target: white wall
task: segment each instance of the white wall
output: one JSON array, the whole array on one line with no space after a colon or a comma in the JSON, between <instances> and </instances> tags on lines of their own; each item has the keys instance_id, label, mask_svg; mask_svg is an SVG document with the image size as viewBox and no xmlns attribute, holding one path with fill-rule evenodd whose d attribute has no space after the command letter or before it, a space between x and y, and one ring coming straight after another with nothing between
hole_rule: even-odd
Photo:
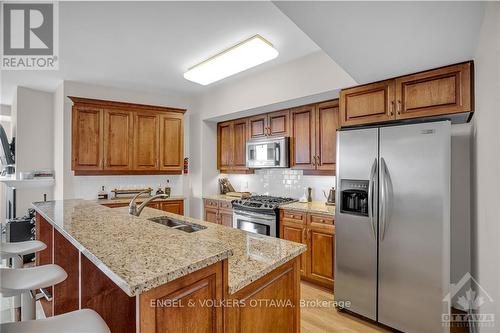
<instances>
[{"instance_id":1,"label":"white wall","mask_svg":"<svg viewBox=\"0 0 500 333\"><path fill-rule=\"evenodd\" d=\"M216 121L223 119L232 119L247 115L249 110L255 112L264 112L276 110L290 101L296 104L287 104L288 107L319 101L326 96L336 97L340 88L355 84L351 77L330 58L322 52L317 52L276 67L236 80L230 80L226 83L217 85L210 89L197 99L193 108L195 115L191 119L192 128L191 145L192 182L190 204L192 208L190 212L192 217L202 217L202 196L218 193L217 179L219 174L216 168Z\"/></svg>"},{"instance_id":2,"label":"white wall","mask_svg":"<svg viewBox=\"0 0 500 333\"><path fill-rule=\"evenodd\" d=\"M53 122L53 94L23 87L18 87L14 102L15 108L12 121L13 125L13 131L16 137L16 174L18 178L21 171L31 171L39 169L44 169L53 170L53 143L54 139ZM31 207L31 202L43 200L45 193L48 200L52 200L52 190L49 186L48 187L35 188L17 189L16 210L16 215L21 216L25 214L27 209Z\"/></svg>"},{"instance_id":3,"label":"white wall","mask_svg":"<svg viewBox=\"0 0 500 333\"><path fill-rule=\"evenodd\" d=\"M168 106L178 108L183 108L188 110L185 114L185 140L184 155L189 157L189 122L191 101L190 97L166 92L162 94L154 94L145 92L107 87L71 81L64 81L62 85L56 92L56 104L54 120L58 124L54 134L57 139L55 143L55 158L63 160L62 164L56 163L56 168L63 168L63 173L57 177L64 184L64 188L56 187L55 194L58 199L82 198L87 199L95 199L102 185L109 191L115 188L128 187L150 186L156 189L160 183L164 187L168 177L174 195L189 196L189 175L135 176L75 176L71 168L71 115L72 101L66 96L74 96L153 105Z\"/></svg>"},{"instance_id":4,"label":"white wall","mask_svg":"<svg viewBox=\"0 0 500 333\"><path fill-rule=\"evenodd\" d=\"M500 258L500 191L500 114L499 109L500 101L500 3L491 2L486 5L484 20L475 57L475 64L476 78L475 82L476 102L476 111L473 122L473 133L471 142L472 150L472 246L473 274L478 280L481 285L491 296L495 302L488 302L479 308L479 312L485 314L496 313L496 327L481 327L480 332L498 332L500 325Z\"/></svg>"}]
</instances>

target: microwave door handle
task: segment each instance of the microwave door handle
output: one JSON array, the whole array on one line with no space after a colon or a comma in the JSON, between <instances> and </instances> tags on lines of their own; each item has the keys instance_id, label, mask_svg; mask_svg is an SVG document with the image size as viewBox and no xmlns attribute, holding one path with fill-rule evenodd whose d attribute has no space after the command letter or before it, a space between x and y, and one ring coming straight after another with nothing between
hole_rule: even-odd
<instances>
[{"instance_id":1,"label":"microwave door handle","mask_svg":"<svg viewBox=\"0 0 500 333\"><path fill-rule=\"evenodd\" d=\"M280 163L280 149L279 145L276 145L275 148L275 163L276 161L275 165L279 165Z\"/></svg>"}]
</instances>

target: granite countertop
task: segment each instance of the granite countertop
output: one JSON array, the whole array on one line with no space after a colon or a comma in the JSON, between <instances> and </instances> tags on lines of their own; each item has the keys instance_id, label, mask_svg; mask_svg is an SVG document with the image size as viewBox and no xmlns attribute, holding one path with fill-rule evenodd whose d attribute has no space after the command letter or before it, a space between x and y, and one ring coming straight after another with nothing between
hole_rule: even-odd
<instances>
[{"instance_id":1,"label":"granite countertop","mask_svg":"<svg viewBox=\"0 0 500 333\"><path fill-rule=\"evenodd\" d=\"M235 200L240 198L236 197L220 194L214 194L216 195L211 195L203 196L203 199L217 200L230 201Z\"/></svg>"},{"instance_id":2,"label":"granite countertop","mask_svg":"<svg viewBox=\"0 0 500 333\"><path fill-rule=\"evenodd\" d=\"M334 216L335 214L335 206L327 206L324 201L313 201L311 202L304 202L306 203L299 202L295 202L287 204L280 205L280 209L287 209L301 211L305 212L318 213Z\"/></svg>"},{"instance_id":3,"label":"granite countertop","mask_svg":"<svg viewBox=\"0 0 500 333\"><path fill-rule=\"evenodd\" d=\"M130 203L131 198L125 198L121 199L96 199L92 201L102 205L111 204L122 204L126 203L126 204ZM169 198L163 199L155 199L152 203L157 202L170 201L179 200L183 200L186 198L182 196L170 196ZM141 197L136 200L137 204L138 203L145 201L149 197Z\"/></svg>"},{"instance_id":4,"label":"granite countertop","mask_svg":"<svg viewBox=\"0 0 500 333\"><path fill-rule=\"evenodd\" d=\"M305 252L307 246L275 238L254 234L239 230L146 207L140 217L129 216L127 207L109 208L92 201L78 200L65 200L33 203L35 209L115 283L130 296L134 296L222 260L228 258L229 293L234 293L288 261ZM208 228L192 233L188 233L146 220L156 216L168 216L181 220L206 226Z\"/></svg>"}]
</instances>

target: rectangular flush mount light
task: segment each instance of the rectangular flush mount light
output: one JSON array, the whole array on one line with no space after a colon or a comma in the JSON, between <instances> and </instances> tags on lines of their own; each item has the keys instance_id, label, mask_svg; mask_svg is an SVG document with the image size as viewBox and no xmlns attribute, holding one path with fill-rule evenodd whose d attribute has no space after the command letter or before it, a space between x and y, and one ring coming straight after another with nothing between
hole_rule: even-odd
<instances>
[{"instance_id":1,"label":"rectangular flush mount light","mask_svg":"<svg viewBox=\"0 0 500 333\"><path fill-rule=\"evenodd\" d=\"M202 85L206 85L243 71L278 57L278 52L269 42L259 35L256 35L208 59L199 64L192 67L184 74L184 78Z\"/></svg>"}]
</instances>

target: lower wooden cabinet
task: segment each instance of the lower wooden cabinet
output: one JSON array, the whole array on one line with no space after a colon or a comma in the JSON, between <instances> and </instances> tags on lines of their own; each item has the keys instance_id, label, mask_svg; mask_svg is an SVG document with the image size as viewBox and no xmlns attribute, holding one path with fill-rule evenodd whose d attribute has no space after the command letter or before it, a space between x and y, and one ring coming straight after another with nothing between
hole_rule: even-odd
<instances>
[{"instance_id":1,"label":"lower wooden cabinet","mask_svg":"<svg viewBox=\"0 0 500 333\"><path fill-rule=\"evenodd\" d=\"M280 210L280 238L304 244L308 247L308 251L301 255L300 266L301 278L329 289L333 291L334 273L334 260L335 232L334 219L332 216L314 213L307 213L290 210Z\"/></svg>"},{"instance_id":2,"label":"lower wooden cabinet","mask_svg":"<svg viewBox=\"0 0 500 333\"><path fill-rule=\"evenodd\" d=\"M184 215L184 201L181 199L177 200L171 200L148 203L147 207L157 209L176 214L180 215ZM112 208L124 207L128 206L128 203L110 203L108 204L103 204L104 206Z\"/></svg>"},{"instance_id":3,"label":"lower wooden cabinet","mask_svg":"<svg viewBox=\"0 0 500 333\"><path fill-rule=\"evenodd\" d=\"M230 227L232 227L233 221L233 214L231 202L227 200L223 200L205 199L204 202L204 220L208 222L220 224Z\"/></svg>"}]
</instances>

